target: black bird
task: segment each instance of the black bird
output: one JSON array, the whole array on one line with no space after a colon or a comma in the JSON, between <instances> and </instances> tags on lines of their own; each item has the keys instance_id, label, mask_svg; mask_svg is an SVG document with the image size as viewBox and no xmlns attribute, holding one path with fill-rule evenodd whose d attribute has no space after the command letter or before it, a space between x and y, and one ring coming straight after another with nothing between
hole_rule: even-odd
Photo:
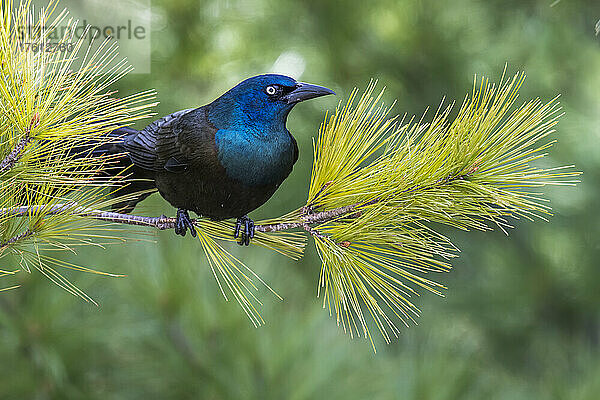
<instances>
[{"instance_id":1,"label":"black bird","mask_svg":"<svg viewBox=\"0 0 600 400\"><path fill-rule=\"evenodd\" d=\"M95 149L95 153L125 153L134 178L144 179L121 189L122 194L156 187L162 196L177 209L176 233L184 237L188 228L193 237L197 234L187 211L215 220L237 218L235 237L241 236L239 244L248 245L254 234L254 223L246 214L265 203L288 176L298 158L297 143L286 127L287 116L295 104L305 100L336 93L324 87L298 82L287 76L272 74L254 76L242 82L209 104L198 108L179 111L158 120L139 131L129 128L119 128L110 134L116 138L116 144ZM122 210L130 211L149 194L144 194L119 205Z\"/></svg>"}]
</instances>

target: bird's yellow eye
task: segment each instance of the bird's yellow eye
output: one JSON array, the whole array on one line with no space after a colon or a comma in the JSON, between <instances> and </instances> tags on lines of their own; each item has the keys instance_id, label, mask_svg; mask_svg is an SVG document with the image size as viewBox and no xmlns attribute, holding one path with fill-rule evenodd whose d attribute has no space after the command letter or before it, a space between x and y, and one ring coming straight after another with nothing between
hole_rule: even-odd
<instances>
[{"instance_id":1,"label":"bird's yellow eye","mask_svg":"<svg viewBox=\"0 0 600 400\"><path fill-rule=\"evenodd\" d=\"M267 86L265 90L266 93L271 96L276 94L277 92L277 87L273 85L269 85L271 86Z\"/></svg>"}]
</instances>

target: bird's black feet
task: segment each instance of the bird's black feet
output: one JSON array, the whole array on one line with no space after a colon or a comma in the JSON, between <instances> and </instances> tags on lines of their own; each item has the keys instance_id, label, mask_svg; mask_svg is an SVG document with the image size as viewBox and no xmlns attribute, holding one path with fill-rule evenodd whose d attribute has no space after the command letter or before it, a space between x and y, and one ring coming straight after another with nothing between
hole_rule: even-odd
<instances>
[{"instance_id":1,"label":"bird's black feet","mask_svg":"<svg viewBox=\"0 0 600 400\"><path fill-rule=\"evenodd\" d=\"M243 245L248 246L250 243L250 239L254 238L255 230L255 226L254 221L246 216L237 219L234 236L234 238L240 237L239 245ZM239 236L241 232L241 237Z\"/></svg>"},{"instance_id":2,"label":"bird's black feet","mask_svg":"<svg viewBox=\"0 0 600 400\"><path fill-rule=\"evenodd\" d=\"M175 228L175 233L178 235L185 236L189 227L190 232L193 237L197 236L196 230L191 218L190 217L187 210L182 209L178 209L177 214Z\"/></svg>"}]
</instances>

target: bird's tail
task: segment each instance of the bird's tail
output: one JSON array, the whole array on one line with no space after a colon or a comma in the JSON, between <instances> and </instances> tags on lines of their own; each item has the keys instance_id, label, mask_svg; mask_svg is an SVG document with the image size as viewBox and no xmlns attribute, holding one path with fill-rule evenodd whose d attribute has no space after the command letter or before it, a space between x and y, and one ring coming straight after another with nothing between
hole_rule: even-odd
<instances>
[{"instance_id":1,"label":"bird's tail","mask_svg":"<svg viewBox=\"0 0 600 400\"><path fill-rule=\"evenodd\" d=\"M110 167L104 171L105 176L110 177L121 175L127 176L122 185L117 184L116 188L112 193L113 197L118 197L120 200L112 205L113 209L125 213L130 213L138 203L150 195L156 189L154 181L154 176L152 172L138 167L133 164L126 150L123 145L124 140L128 137L137 134L137 130L126 127L120 127L108 133L109 140L102 144L92 143L77 147L70 151L80 157L89 157L110 156L114 157Z\"/></svg>"}]
</instances>

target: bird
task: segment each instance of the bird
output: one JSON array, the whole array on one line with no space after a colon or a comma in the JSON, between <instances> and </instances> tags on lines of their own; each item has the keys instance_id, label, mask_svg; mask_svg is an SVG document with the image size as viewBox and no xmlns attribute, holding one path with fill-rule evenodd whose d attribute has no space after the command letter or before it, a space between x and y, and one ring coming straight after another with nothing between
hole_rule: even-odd
<instances>
[{"instance_id":1,"label":"bird","mask_svg":"<svg viewBox=\"0 0 600 400\"><path fill-rule=\"evenodd\" d=\"M236 219L234 235L240 245L249 245L255 231L254 221L247 215L267 201L290 174L298 158L297 142L286 127L287 116L295 105L306 100L328 95L335 95L334 91L325 87L297 81L289 76L277 74L263 74L244 80L210 103L200 107L177 111L151 123L141 130L124 127L115 128L109 135L113 140L94 149L93 154L118 154L122 156L120 166L128 166L132 178L131 183L120 189L118 193L129 197L112 207L130 213L138 203L150 194L151 189L157 189L161 196L176 209L175 233L184 237L188 229L194 238L197 234L189 212L214 220Z\"/></svg>"}]
</instances>

